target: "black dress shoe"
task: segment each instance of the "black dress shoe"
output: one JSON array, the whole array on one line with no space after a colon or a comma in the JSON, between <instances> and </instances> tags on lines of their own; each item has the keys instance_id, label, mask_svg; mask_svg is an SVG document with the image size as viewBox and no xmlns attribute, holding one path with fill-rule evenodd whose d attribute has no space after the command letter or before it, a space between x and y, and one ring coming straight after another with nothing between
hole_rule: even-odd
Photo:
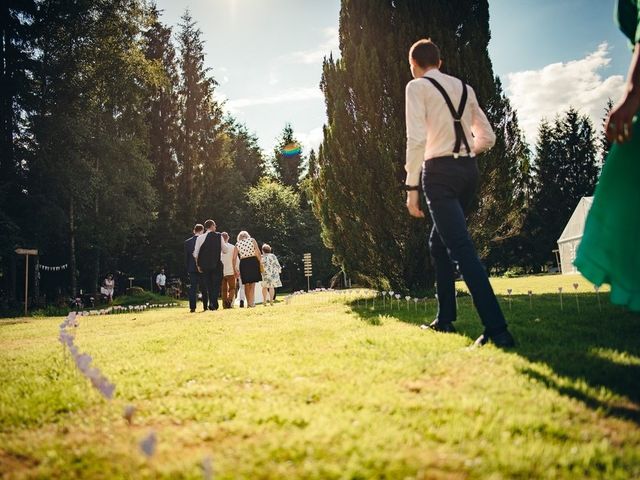
<instances>
[{"instance_id":1,"label":"black dress shoe","mask_svg":"<svg viewBox=\"0 0 640 480\"><path fill-rule=\"evenodd\" d=\"M456 330L452 322L443 322L435 319L432 323L427 326L424 325L420 328L424 328L432 330L443 333L456 333Z\"/></svg>"},{"instance_id":2,"label":"black dress shoe","mask_svg":"<svg viewBox=\"0 0 640 480\"><path fill-rule=\"evenodd\" d=\"M475 346L479 347L484 345L490 341L496 346L500 348L511 348L516 346L515 340L511 334L507 329L499 333L491 335L484 333L479 337L478 337L474 343Z\"/></svg>"}]
</instances>

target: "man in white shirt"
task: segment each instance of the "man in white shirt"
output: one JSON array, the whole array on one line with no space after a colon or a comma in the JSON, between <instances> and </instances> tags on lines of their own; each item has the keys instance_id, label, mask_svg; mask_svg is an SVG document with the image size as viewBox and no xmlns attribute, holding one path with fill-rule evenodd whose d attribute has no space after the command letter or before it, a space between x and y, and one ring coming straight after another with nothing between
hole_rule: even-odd
<instances>
[{"instance_id":1,"label":"man in white shirt","mask_svg":"<svg viewBox=\"0 0 640 480\"><path fill-rule=\"evenodd\" d=\"M232 308L236 289L236 277L234 271L234 264L238 259L233 257L234 249L234 245L229 243L228 244L229 236L227 232L222 232L222 237L227 246L227 252L221 251L221 259L223 266L223 270L222 287L221 285L223 309Z\"/></svg>"},{"instance_id":2,"label":"man in white shirt","mask_svg":"<svg viewBox=\"0 0 640 480\"><path fill-rule=\"evenodd\" d=\"M166 278L164 269L161 269L161 272L157 275L156 280L156 284L160 294L165 296L166 290Z\"/></svg>"},{"instance_id":3,"label":"man in white shirt","mask_svg":"<svg viewBox=\"0 0 640 480\"><path fill-rule=\"evenodd\" d=\"M478 183L478 170L475 156L493 147L495 135L477 100L474 90L459 79L440 72L441 61L438 47L429 40L419 40L409 50L409 61L413 79L406 87L406 122L407 130L406 173L407 207L410 215L420 218L425 217L419 206L420 181L434 225L430 236L429 245L435 268L438 299L438 315L428 328L441 332L456 332L453 323L456 319L455 278L453 261L457 263L473 298L474 303L485 328L484 332L475 342L479 346L491 341L499 347L511 347L515 345L486 273L467 230L465 212L474 198Z\"/></svg>"}]
</instances>

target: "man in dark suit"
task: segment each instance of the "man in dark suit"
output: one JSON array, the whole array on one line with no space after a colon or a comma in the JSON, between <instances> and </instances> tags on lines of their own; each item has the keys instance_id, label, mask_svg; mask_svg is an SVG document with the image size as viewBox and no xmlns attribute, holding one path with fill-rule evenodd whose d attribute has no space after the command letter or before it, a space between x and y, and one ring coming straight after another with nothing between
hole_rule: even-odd
<instances>
[{"instance_id":1,"label":"man in dark suit","mask_svg":"<svg viewBox=\"0 0 640 480\"><path fill-rule=\"evenodd\" d=\"M196 260L197 269L202 273L204 286L208 297L210 310L217 310L219 306L218 299L223 272L223 266L221 260L221 253L227 253L228 248L220 233L216 232L216 223L212 220L208 220L203 224L206 232L197 238L193 255Z\"/></svg>"},{"instance_id":2,"label":"man in dark suit","mask_svg":"<svg viewBox=\"0 0 640 480\"><path fill-rule=\"evenodd\" d=\"M197 290L199 285L202 292L202 298L204 306L204 310L208 310L208 303L207 292L204 288L202 274L197 270L196 260L193 255L197 239L200 236L204 233L204 226L201 224L196 224L193 230L194 235L184 242L185 263L185 267L188 274L190 282L189 297L189 304L191 313L195 312L197 304Z\"/></svg>"}]
</instances>

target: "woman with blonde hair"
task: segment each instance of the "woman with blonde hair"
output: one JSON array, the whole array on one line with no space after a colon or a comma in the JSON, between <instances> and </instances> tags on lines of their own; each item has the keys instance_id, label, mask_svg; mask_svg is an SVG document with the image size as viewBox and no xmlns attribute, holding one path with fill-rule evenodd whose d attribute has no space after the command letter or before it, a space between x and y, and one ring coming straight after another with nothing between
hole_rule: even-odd
<instances>
[{"instance_id":1,"label":"woman with blonde hair","mask_svg":"<svg viewBox=\"0 0 640 480\"><path fill-rule=\"evenodd\" d=\"M248 231L242 231L238 234L233 256L234 260L234 272L236 276L240 278L244 287L245 294L247 301L247 308L255 307L255 284L262 279L261 273L262 267L260 252L256 240L250 237ZM239 257L239 268L237 263Z\"/></svg>"},{"instance_id":2,"label":"woman with blonde hair","mask_svg":"<svg viewBox=\"0 0 640 480\"><path fill-rule=\"evenodd\" d=\"M264 301L264 305L266 306L268 301L269 305L273 305L275 294L275 288L283 286L282 285L280 278L281 267L277 258L272 252L271 246L265 243L262 247L263 256L262 257L263 270L262 275L262 289Z\"/></svg>"}]
</instances>

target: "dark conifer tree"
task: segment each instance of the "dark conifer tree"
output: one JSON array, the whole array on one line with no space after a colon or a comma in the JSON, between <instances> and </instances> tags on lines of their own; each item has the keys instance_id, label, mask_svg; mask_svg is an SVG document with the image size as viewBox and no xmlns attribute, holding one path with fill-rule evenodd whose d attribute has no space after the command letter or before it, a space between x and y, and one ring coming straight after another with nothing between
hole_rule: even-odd
<instances>
[{"instance_id":1,"label":"dark conifer tree","mask_svg":"<svg viewBox=\"0 0 640 480\"><path fill-rule=\"evenodd\" d=\"M286 124L281 134L277 145L274 151L274 162L273 166L278 177L284 185L292 187L297 190L304 170L304 160L301 152L299 153L286 155L284 152L285 147L298 145L298 141L294 136L293 129L291 124Z\"/></svg>"},{"instance_id":2,"label":"dark conifer tree","mask_svg":"<svg viewBox=\"0 0 640 480\"><path fill-rule=\"evenodd\" d=\"M23 222L26 206L26 199L23 192L26 187L24 163L28 158L28 138L24 115L30 108L33 84L30 80L34 67L32 60L33 52L33 29L31 25L37 7L33 0L23 1L4 1L0 7L0 197L0 284L0 290L7 293L5 300L15 301L15 260L13 250L18 243L23 243L28 236L23 236Z\"/></svg>"}]
</instances>

